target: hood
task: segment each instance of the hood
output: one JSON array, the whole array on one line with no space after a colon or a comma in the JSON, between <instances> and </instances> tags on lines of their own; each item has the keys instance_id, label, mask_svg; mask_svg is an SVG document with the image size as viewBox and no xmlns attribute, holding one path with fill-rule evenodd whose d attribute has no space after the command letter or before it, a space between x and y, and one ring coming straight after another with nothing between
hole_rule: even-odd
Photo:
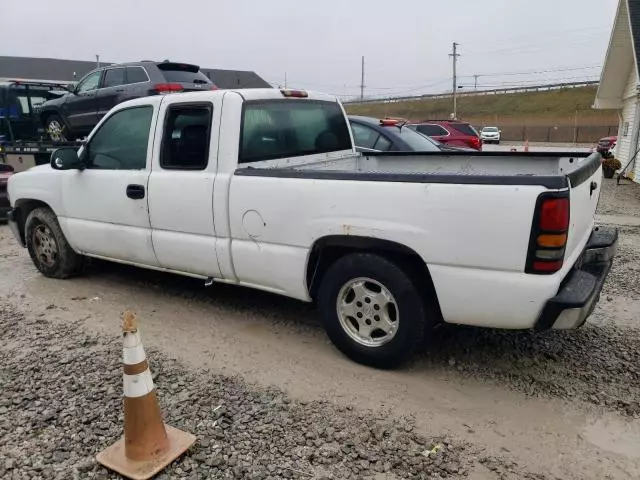
<instances>
[{"instance_id":1,"label":"hood","mask_svg":"<svg viewBox=\"0 0 640 480\"><path fill-rule=\"evenodd\" d=\"M49 107L56 107L60 106L64 103L66 102L67 98L73 94L69 93L65 93L60 95L60 97L49 100L41 104L39 108L41 110L45 109Z\"/></svg>"}]
</instances>

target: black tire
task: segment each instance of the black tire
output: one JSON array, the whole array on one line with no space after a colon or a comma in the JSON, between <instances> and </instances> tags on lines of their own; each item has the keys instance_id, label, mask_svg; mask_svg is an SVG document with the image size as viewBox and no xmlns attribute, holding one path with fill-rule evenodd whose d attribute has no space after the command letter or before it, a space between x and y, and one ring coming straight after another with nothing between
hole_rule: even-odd
<instances>
[{"instance_id":1,"label":"black tire","mask_svg":"<svg viewBox=\"0 0 640 480\"><path fill-rule=\"evenodd\" d=\"M325 329L329 337L336 347L348 357L359 363L379 368L394 368L399 366L411 357L418 346L422 345L426 329L434 324L436 319L431 303L418 286L420 282L414 280L408 273L395 263L383 257L373 254L356 253L344 256L330 266L323 278L317 296L318 305ZM379 283L391 293L397 305L397 326L393 335L386 343L376 346L369 346L355 340L348 331L349 327L343 327L338 310L338 300L342 298L341 290L356 279L367 278ZM370 303L369 308L364 314L360 311L360 321L374 322ZM354 330L359 323L355 317L347 317Z\"/></svg>"},{"instance_id":2,"label":"black tire","mask_svg":"<svg viewBox=\"0 0 640 480\"><path fill-rule=\"evenodd\" d=\"M52 115L47 116L44 125L45 131L49 137L52 142L59 143L65 142L71 138L71 133L68 129L65 123L59 115L55 114L50 114Z\"/></svg>"},{"instance_id":3,"label":"black tire","mask_svg":"<svg viewBox=\"0 0 640 480\"><path fill-rule=\"evenodd\" d=\"M61 229L56 216L49 208L35 208L28 216L25 225L25 235L27 248L34 264L39 271L47 277L63 279L80 273L83 266L83 257L75 252L68 243ZM49 240L42 242L43 235Z\"/></svg>"}]
</instances>

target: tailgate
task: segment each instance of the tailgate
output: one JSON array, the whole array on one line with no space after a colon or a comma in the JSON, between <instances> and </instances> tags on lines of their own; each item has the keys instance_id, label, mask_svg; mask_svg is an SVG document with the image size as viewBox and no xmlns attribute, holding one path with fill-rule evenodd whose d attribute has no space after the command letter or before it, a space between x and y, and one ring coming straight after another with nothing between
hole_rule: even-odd
<instances>
[{"instance_id":1,"label":"tailgate","mask_svg":"<svg viewBox=\"0 0 640 480\"><path fill-rule=\"evenodd\" d=\"M581 160L575 170L567 175L570 186L570 225L565 259L572 259L582 251L592 231L595 214L602 186L602 170L600 163L599 155L592 155Z\"/></svg>"}]
</instances>

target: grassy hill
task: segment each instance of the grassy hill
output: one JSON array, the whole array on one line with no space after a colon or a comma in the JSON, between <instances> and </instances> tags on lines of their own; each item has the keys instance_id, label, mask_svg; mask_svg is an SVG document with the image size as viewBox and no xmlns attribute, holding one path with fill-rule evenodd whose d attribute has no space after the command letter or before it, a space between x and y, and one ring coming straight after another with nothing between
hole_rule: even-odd
<instances>
[{"instance_id":1,"label":"grassy hill","mask_svg":"<svg viewBox=\"0 0 640 480\"><path fill-rule=\"evenodd\" d=\"M594 110L590 107L595 99L596 87L582 87L546 91L491 95L462 95L458 97L458 117L475 125L520 126L571 126L575 125L577 112L577 126L611 126L619 124L616 110ZM347 104L346 109L349 114L372 116L376 117L395 116L414 120L448 118L452 110L452 99L450 98L423 99L389 103Z\"/></svg>"}]
</instances>

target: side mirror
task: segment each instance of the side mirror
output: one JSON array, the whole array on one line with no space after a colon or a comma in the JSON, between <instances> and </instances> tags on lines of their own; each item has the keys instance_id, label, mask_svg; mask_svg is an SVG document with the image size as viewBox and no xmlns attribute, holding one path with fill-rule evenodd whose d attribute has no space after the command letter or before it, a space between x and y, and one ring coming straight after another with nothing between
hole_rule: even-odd
<instances>
[{"instance_id":1,"label":"side mirror","mask_svg":"<svg viewBox=\"0 0 640 480\"><path fill-rule=\"evenodd\" d=\"M58 170L84 169L84 165L79 158L76 148L70 147L64 147L56 150L51 154L50 164L53 169Z\"/></svg>"},{"instance_id":2,"label":"side mirror","mask_svg":"<svg viewBox=\"0 0 640 480\"><path fill-rule=\"evenodd\" d=\"M76 94L76 84L74 83L67 85L67 90L69 93Z\"/></svg>"}]
</instances>

